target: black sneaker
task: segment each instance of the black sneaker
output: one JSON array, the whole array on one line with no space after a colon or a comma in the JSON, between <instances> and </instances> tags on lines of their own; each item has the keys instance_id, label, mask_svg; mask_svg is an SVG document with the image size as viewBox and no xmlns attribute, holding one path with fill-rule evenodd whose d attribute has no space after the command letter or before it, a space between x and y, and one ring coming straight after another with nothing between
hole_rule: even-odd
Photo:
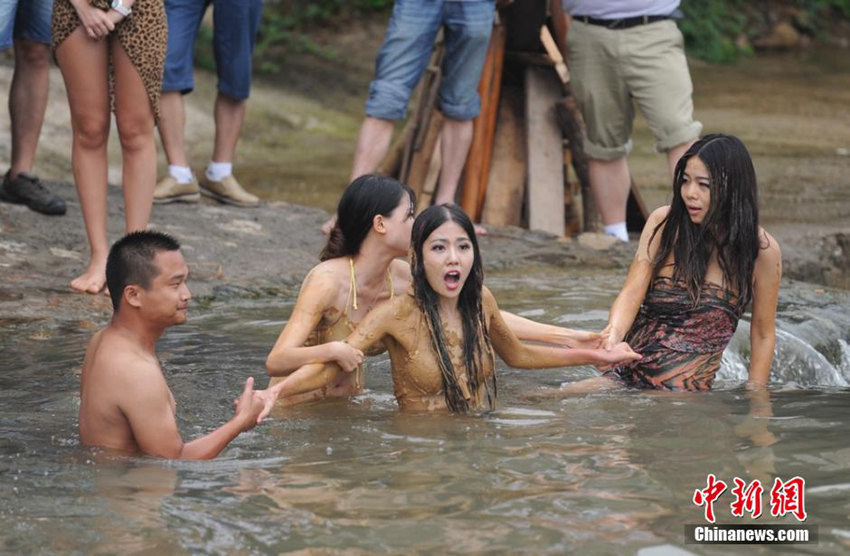
<instances>
[{"instance_id":1,"label":"black sneaker","mask_svg":"<svg viewBox=\"0 0 850 556\"><path fill-rule=\"evenodd\" d=\"M4 177L0 193L0 199L7 202L26 205L31 209L37 212L48 215L64 215L66 211L66 203L62 198L45 188L36 176L28 173L22 172L14 179L9 178L11 173L7 172Z\"/></svg>"}]
</instances>

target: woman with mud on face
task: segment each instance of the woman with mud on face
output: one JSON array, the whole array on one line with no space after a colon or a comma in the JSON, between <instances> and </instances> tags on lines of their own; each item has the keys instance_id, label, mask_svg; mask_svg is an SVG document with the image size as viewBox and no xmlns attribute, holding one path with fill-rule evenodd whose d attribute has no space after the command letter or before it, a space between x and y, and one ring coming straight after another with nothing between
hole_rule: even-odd
<instances>
[{"instance_id":1,"label":"woman with mud on face","mask_svg":"<svg viewBox=\"0 0 850 556\"><path fill-rule=\"evenodd\" d=\"M495 405L496 391L494 350L511 366L525 368L559 367L584 364L607 364L640 359L624 342L606 349L570 348L523 344L505 322L493 296L483 285L483 268L473 224L457 205L440 205L428 208L414 221L412 262L413 287L371 311L346 341L353 348L365 351L381 343L389 350L395 394L401 409L421 410L448 409L456 413ZM311 390L325 384L337 371L331 366L309 365L291 375L280 386L285 396Z\"/></svg>"},{"instance_id":2,"label":"woman with mud on face","mask_svg":"<svg viewBox=\"0 0 850 556\"><path fill-rule=\"evenodd\" d=\"M321 262L309 272L303 283L292 313L266 360L267 371L270 376L283 377L305 365L313 363L335 363L341 370L321 388L298 397L287 397L286 404L326 397L345 397L359 393L363 389L362 364L363 351L344 342L371 309L406 292L411 284L410 265L399 259L409 252L414 202L412 189L394 179L379 175L364 175L354 180L343 193L337 209L338 218L320 258ZM504 319L520 338L571 346L599 345L600 339L598 334L536 323L504 312ZM367 353L376 354L384 350L377 342ZM270 387L280 382L282 378L273 378Z\"/></svg>"},{"instance_id":3,"label":"woman with mud on face","mask_svg":"<svg viewBox=\"0 0 850 556\"><path fill-rule=\"evenodd\" d=\"M735 136L711 134L693 144L680 159L675 170L672 204L653 211L647 222L623 288L611 307L607 329L606 347L625 339L644 359L607 370L602 377L591 378L542 395L558 395L623 386L651 389L710 390L724 351L745 308L752 302L751 353L748 387L763 387L768 380L775 344L775 319L781 271L781 251L775 239L759 226L756 180L753 164L745 145Z\"/></svg>"}]
</instances>

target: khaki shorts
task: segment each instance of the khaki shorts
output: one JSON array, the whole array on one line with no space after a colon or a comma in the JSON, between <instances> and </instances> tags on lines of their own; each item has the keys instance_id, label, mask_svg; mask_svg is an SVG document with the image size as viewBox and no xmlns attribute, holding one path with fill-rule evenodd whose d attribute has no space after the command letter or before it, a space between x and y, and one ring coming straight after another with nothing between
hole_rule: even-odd
<instances>
[{"instance_id":1,"label":"khaki shorts","mask_svg":"<svg viewBox=\"0 0 850 556\"><path fill-rule=\"evenodd\" d=\"M663 152L699 137L703 124L693 120L692 85L684 52L683 37L675 22L666 20L621 30L614 30L573 20L568 33L569 65L572 78L572 88L586 125L585 150L590 158L609 160L625 157L632 149L631 134L635 114L633 100L640 108L657 140L656 149Z\"/></svg>"}]
</instances>

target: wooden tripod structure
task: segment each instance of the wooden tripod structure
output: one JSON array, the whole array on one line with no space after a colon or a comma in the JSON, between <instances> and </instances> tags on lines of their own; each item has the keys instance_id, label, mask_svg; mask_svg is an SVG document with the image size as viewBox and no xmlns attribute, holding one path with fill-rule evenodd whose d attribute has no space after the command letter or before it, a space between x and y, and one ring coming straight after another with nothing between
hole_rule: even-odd
<instances>
[{"instance_id":1,"label":"wooden tripod structure","mask_svg":"<svg viewBox=\"0 0 850 556\"><path fill-rule=\"evenodd\" d=\"M516 2L507 10L503 10L494 27L478 89L482 108L474 123L474 133L461 184L459 204L474 221L497 226L516 225L561 236L599 229L599 218L590 190L586 158L582 145L583 120L571 94L569 71L545 21L545 2ZM414 102L412 113L378 170L408 183L417 194L417 213L430 205L437 187L442 164L440 137L444 119L437 106L442 73L443 41L439 35ZM642 229L648 212L633 182L628 211L629 229Z\"/></svg>"}]
</instances>

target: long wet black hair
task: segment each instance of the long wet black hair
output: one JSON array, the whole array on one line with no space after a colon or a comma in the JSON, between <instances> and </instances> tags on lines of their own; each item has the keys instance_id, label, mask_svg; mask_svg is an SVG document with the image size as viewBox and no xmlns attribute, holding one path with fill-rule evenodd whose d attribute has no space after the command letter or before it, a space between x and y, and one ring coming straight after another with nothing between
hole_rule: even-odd
<instances>
[{"instance_id":1,"label":"long wet black hair","mask_svg":"<svg viewBox=\"0 0 850 556\"><path fill-rule=\"evenodd\" d=\"M411 214L414 206L414 193L409 186L391 177L375 174L366 174L355 179L345 190L338 204L336 224L331 231L328 241L320 256L321 261L339 257L356 255L359 251L362 243L372 228L374 217L378 215L389 216L398 206L405 194L409 199Z\"/></svg>"},{"instance_id":2,"label":"long wet black hair","mask_svg":"<svg viewBox=\"0 0 850 556\"><path fill-rule=\"evenodd\" d=\"M467 384L472 395L476 396L480 386L484 382L489 408L495 408L497 390L495 372L489 385L484 376L484 357L489 358L495 370L493 350L485 323L482 305L483 269L479 248L472 222L459 206L452 204L430 206L415 219L412 232L411 267L415 300L424 314L430 331L432 348L437 355L446 403L451 411L461 413L469 411L470 406L460 386L447 348L439 311L439 296L427 281L424 264L423 251L425 241L438 227L447 222L455 222L463 228L469 238L473 248L474 260L472 268L459 295L458 306L462 321L463 347Z\"/></svg>"},{"instance_id":3,"label":"long wet black hair","mask_svg":"<svg viewBox=\"0 0 850 556\"><path fill-rule=\"evenodd\" d=\"M715 252L727 286L737 294L737 305L742 311L752 299L752 278L755 262L760 248L757 187L755 171L748 149L737 137L720 134L710 134L693 144L676 164L673 185L673 198L668 216L653 230L652 239L661 230L660 246L654 259L652 277L656 277L672 253L674 260L673 279L684 281L694 305L698 302L711 254ZM689 217L681 192L686 164L692 156L697 156L705 165L709 173L710 205L702 224L694 224Z\"/></svg>"}]
</instances>

